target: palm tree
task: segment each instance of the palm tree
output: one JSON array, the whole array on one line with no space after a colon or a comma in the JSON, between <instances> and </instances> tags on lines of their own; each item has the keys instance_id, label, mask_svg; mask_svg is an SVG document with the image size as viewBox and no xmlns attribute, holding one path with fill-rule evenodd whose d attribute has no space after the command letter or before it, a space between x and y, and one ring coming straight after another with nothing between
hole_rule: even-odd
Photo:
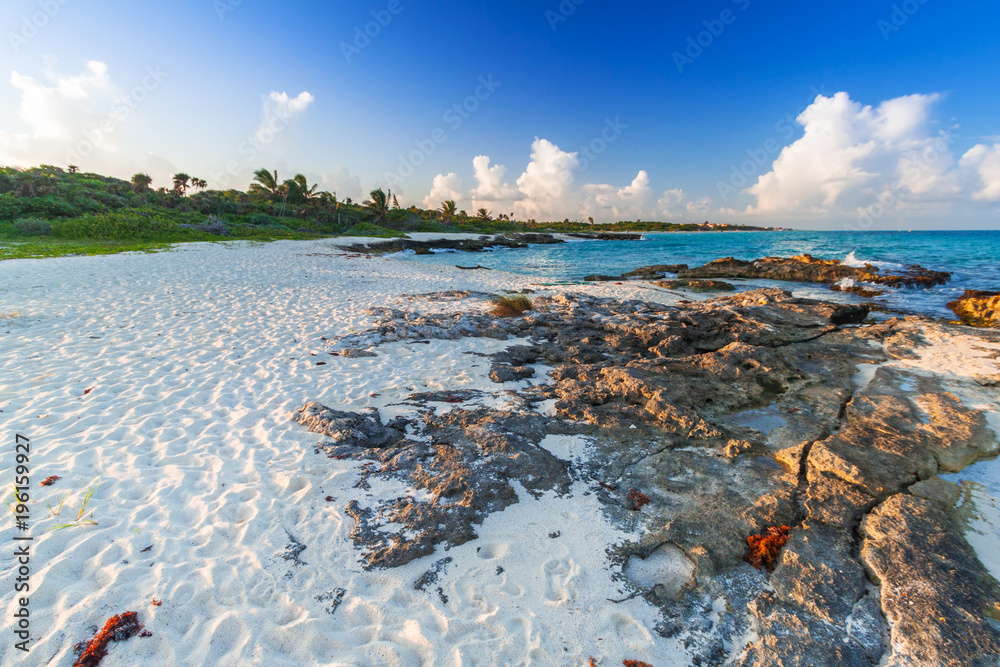
<instances>
[{"instance_id":1,"label":"palm tree","mask_svg":"<svg viewBox=\"0 0 1000 667\"><path fill-rule=\"evenodd\" d=\"M380 188L375 190L371 191L370 195L371 199L364 204L373 211L375 222L385 222L389 207L390 195L388 195Z\"/></svg>"},{"instance_id":2,"label":"palm tree","mask_svg":"<svg viewBox=\"0 0 1000 667\"><path fill-rule=\"evenodd\" d=\"M272 172L262 168L254 172L254 176L253 181L249 190L251 194L263 195L269 198L276 198L280 193L281 186L278 179L278 175L276 170Z\"/></svg>"},{"instance_id":3,"label":"palm tree","mask_svg":"<svg viewBox=\"0 0 1000 667\"><path fill-rule=\"evenodd\" d=\"M477 217L484 222L488 222L492 221L490 214L485 208L480 208L477 213Z\"/></svg>"},{"instance_id":4,"label":"palm tree","mask_svg":"<svg viewBox=\"0 0 1000 667\"><path fill-rule=\"evenodd\" d=\"M77 165L68 165L68 170L70 174L75 174L78 172L79 168Z\"/></svg>"},{"instance_id":5,"label":"palm tree","mask_svg":"<svg viewBox=\"0 0 1000 667\"><path fill-rule=\"evenodd\" d=\"M135 174L131 179L132 191L137 194L145 194L148 190L149 186L152 182L152 178L148 174L140 172Z\"/></svg>"},{"instance_id":6,"label":"palm tree","mask_svg":"<svg viewBox=\"0 0 1000 667\"><path fill-rule=\"evenodd\" d=\"M286 180L283 185L288 188L289 196L293 203L310 200L317 196L316 189L319 185L313 184L310 188L307 178L302 174L298 174L292 179Z\"/></svg>"},{"instance_id":7,"label":"palm tree","mask_svg":"<svg viewBox=\"0 0 1000 667\"><path fill-rule=\"evenodd\" d=\"M451 222L455 216L457 207L455 202L452 200L446 200L438 210L438 211L443 222Z\"/></svg>"},{"instance_id":8,"label":"palm tree","mask_svg":"<svg viewBox=\"0 0 1000 667\"><path fill-rule=\"evenodd\" d=\"M183 196L184 196L189 185L191 178L188 174L182 172L173 175L173 191Z\"/></svg>"},{"instance_id":9,"label":"palm tree","mask_svg":"<svg viewBox=\"0 0 1000 667\"><path fill-rule=\"evenodd\" d=\"M191 187L192 187L198 190L202 190L206 189L208 185L206 181L202 179L193 177L191 180Z\"/></svg>"}]
</instances>

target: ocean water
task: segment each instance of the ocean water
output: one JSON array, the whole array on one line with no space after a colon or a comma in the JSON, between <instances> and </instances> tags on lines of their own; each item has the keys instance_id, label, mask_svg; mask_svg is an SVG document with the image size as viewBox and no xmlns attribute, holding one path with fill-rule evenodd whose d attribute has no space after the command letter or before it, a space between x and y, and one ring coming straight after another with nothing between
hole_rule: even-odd
<instances>
[{"instance_id":1,"label":"ocean water","mask_svg":"<svg viewBox=\"0 0 1000 667\"><path fill-rule=\"evenodd\" d=\"M892 290L873 301L898 311L949 319L953 317L944 305L968 289L1000 291L1000 231L910 232L740 232L646 233L643 241L596 241L576 240L560 245L535 245L528 248L471 254L459 253L441 253L430 255L399 254L408 261L445 265L481 266L537 277L540 282L573 281L592 274L618 275L642 266L657 264L685 264L695 266L728 256L746 260L769 256L790 256L807 253L819 258L881 265L883 270L916 264L930 269L951 271L954 277L948 284L930 289L908 289ZM733 281L741 290L764 286L782 287L802 296L845 302L862 302L861 298L851 294L831 291L826 286L760 281Z\"/></svg>"}]
</instances>

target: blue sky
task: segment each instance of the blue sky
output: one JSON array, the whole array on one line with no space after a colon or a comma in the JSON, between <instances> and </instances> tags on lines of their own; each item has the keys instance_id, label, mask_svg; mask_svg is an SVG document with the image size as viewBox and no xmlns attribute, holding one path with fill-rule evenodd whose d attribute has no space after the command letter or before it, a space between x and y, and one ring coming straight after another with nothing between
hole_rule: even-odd
<instances>
[{"instance_id":1,"label":"blue sky","mask_svg":"<svg viewBox=\"0 0 1000 667\"><path fill-rule=\"evenodd\" d=\"M305 1L279 5L251 0L181 0L165 3L88 0L8 0L0 27L0 164L79 163L85 169L124 176L144 169L162 185L175 169L198 175L215 187L245 187L258 166L305 173L324 187L358 199L375 186L392 186L404 202L436 206L445 198L457 199L461 208L513 212L524 218L707 220L822 228L1000 227L999 5L983 2L849 2L776 6L759 0L723 0L699 3L513 2L485 4L410 0L346 3Z\"/></svg>"}]
</instances>

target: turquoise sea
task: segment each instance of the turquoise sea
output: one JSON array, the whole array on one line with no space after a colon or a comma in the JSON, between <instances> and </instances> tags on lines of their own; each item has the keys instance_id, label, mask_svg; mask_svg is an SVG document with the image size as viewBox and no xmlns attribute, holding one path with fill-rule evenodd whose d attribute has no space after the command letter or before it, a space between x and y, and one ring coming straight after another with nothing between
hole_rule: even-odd
<instances>
[{"instance_id":1,"label":"turquoise sea","mask_svg":"<svg viewBox=\"0 0 1000 667\"><path fill-rule=\"evenodd\" d=\"M789 256L808 253L820 258L864 263L871 262L886 268L918 264L927 268L953 272L953 279L947 284L936 288L891 290L874 301L896 310L935 317L952 317L944 305L967 289L1000 290L1000 231L870 232L793 232L738 232L646 233L643 241L574 241L560 245L535 245L528 248L471 254L443 253L428 255L399 255L411 261L445 265L477 265L536 277L542 282L577 280L591 274L617 275L645 265L685 263L694 266L727 256L750 260L766 256ZM774 283L799 295L841 301L858 302L862 300L854 295L831 291L826 286ZM768 283L763 280L737 284L742 290Z\"/></svg>"}]
</instances>

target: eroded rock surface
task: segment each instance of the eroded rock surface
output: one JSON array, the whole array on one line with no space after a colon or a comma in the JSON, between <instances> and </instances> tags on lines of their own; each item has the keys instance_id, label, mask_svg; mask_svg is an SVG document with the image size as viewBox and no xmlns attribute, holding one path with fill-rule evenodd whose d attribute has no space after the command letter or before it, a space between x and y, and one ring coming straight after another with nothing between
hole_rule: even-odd
<instances>
[{"instance_id":1,"label":"eroded rock surface","mask_svg":"<svg viewBox=\"0 0 1000 667\"><path fill-rule=\"evenodd\" d=\"M356 521L353 537L369 567L390 567L472 539L485 516L517 502L514 479L532 494L569 492L573 478L587 481L615 524L639 530L640 538L609 550L626 583L662 609L663 620L653 631L683 638L690 663L710 665L874 665L884 658L891 664L995 664L997 633L984 618L997 610L995 584L973 555L951 514L957 490L936 476L998 453L996 438L981 414L965 407L938 379L886 363L915 357L913 349L925 343L919 322L894 320L860 328L868 309L795 298L786 291L763 289L677 307L567 295L536 298L530 315L499 319L472 305L466 312L427 315L392 309L369 310L378 322L369 330L332 343L364 350L389 341L470 336L528 340L492 355L491 378L501 383L528 377L538 363L552 367L547 379L506 395L512 400L505 409L458 405L480 397L473 391L412 395L418 416L385 424L373 413L343 413L310 403L296 417L306 426L333 439L319 448L329 456L379 463L363 469L360 485L373 476L393 476L426 493L346 508ZM777 525L791 528L774 573L757 571L744 561L748 538ZM589 459L569 464L539 446L547 435L587 434L591 444ZM545 417L532 407L546 399L556 415ZM444 415L434 412L432 402L456 403ZM917 609L910 598L914 585L925 596Z\"/></svg>"},{"instance_id":2,"label":"eroded rock surface","mask_svg":"<svg viewBox=\"0 0 1000 667\"><path fill-rule=\"evenodd\" d=\"M952 310L960 319L964 323L971 326L984 327L1000 327L1000 292L990 292L974 290L966 290L962 297L947 304L948 308Z\"/></svg>"},{"instance_id":3,"label":"eroded rock surface","mask_svg":"<svg viewBox=\"0 0 1000 667\"><path fill-rule=\"evenodd\" d=\"M944 509L933 502L906 494L899 494L891 498L865 519L860 531L864 537L861 558L873 579L882 584L882 609L892 625L893 664L946 665L997 665L1000 654L1000 634L987 621L988 613L996 619L998 612L996 582L989 575Z\"/></svg>"}]
</instances>

